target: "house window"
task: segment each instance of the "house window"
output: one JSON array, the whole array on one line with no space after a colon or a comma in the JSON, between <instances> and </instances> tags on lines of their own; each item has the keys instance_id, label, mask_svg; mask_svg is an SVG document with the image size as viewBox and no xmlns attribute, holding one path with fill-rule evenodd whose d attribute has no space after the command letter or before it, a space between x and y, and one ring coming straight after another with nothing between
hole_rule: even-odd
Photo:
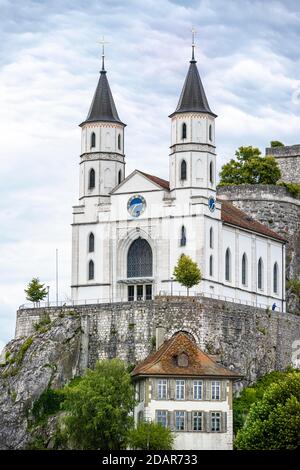
<instances>
[{"instance_id":1,"label":"house window","mask_svg":"<svg viewBox=\"0 0 300 470\"><path fill-rule=\"evenodd\" d=\"M247 256L245 252L242 257L242 285L245 286L247 285Z\"/></svg>"},{"instance_id":2,"label":"house window","mask_svg":"<svg viewBox=\"0 0 300 470\"><path fill-rule=\"evenodd\" d=\"M278 266L277 262L275 262L273 270L273 289L274 293L278 294Z\"/></svg>"},{"instance_id":3,"label":"house window","mask_svg":"<svg viewBox=\"0 0 300 470\"><path fill-rule=\"evenodd\" d=\"M220 432L221 428L221 413L219 412L211 412L211 432Z\"/></svg>"},{"instance_id":4,"label":"house window","mask_svg":"<svg viewBox=\"0 0 300 470\"><path fill-rule=\"evenodd\" d=\"M193 396L194 400L201 400L202 398L203 382L200 380L195 380L193 383Z\"/></svg>"},{"instance_id":5,"label":"house window","mask_svg":"<svg viewBox=\"0 0 300 470\"><path fill-rule=\"evenodd\" d=\"M88 184L89 189L91 189L95 188L95 170L92 168L89 173L89 186Z\"/></svg>"},{"instance_id":6,"label":"house window","mask_svg":"<svg viewBox=\"0 0 300 470\"><path fill-rule=\"evenodd\" d=\"M118 183L119 185L122 181L122 172L123 171L119 170L118 175Z\"/></svg>"},{"instance_id":7,"label":"house window","mask_svg":"<svg viewBox=\"0 0 300 470\"><path fill-rule=\"evenodd\" d=\"M258 265L258 289L263 289L263 263L262 258L259 258Z\"/></svg>"},{"instance_id":8,"label":"house window","mask_svg":"<svg viewBox=\"0 0 300 470\"><path fill-rule=\"evenodd\" d=\"M187 165L185 160L182 160L180 168L180 179L182 180L186 180L187 178Z\"/></svg>"},{"instance_id":9,"label":"house window","mask_svg":"<svg viewBox=\"0 0 300 470\"><path fill-rule=\"evenodd\" d=\"M166 399L167 397L167 380L163 379L158 381L158 399Z\"/></svg>"},{"instance_id":10,"label":"house window","mask_svg":"<svg viewBox=\"0 0 300 470\"><path fill-rule=\"evenodd\" d=\"M121 136L122 135L118 134L118 150L121 150Z\"/></svg>"},{"instance_id":11,"label":"house window","mask_svg":"<svg viewBox=\"0 0 300 470\"><path fill-rule=\"evenodd\" d=\"M209 140L212 141L212 125L209 125Z\"/></svg>"},{"instance_id":12,"label":"house window","mask_svg":"<svg viewBox=\"0 0 300 470\"><path fill-rule=\"evenodd\" d=\"M231 278L231 255L230 250L228 247L225 254L225 280L229 282L230 282Z\"/></svg>"},{"instance_id":13,"label":"house window","mask_svg":"<svg viewBox=\"0 0 300 470\"><path fill-rule=\"evenodd\" d=\"M187 128L186 123L183 123L182 126L182 139L186 139L187 133Z\"/></svg>"},{"instance_id":14,"label":"house window","mask_svg":"<svg viewBox=\"0 0 300 470\"><path fill-rule=\"evenodd\" d=\"M185 381L183 380L176 380L176 399L179 400L184 400L185 396Z\"/></svg>"},{"instance_id":15,"label":"house window","mask_svg":"<svg viewBox=\"0 0 300 470\"><path fill-rule=\"evenodd\" d=\"M213 162L211 161L209 165L209 180L212 185L213 183Z\"/></svg>"},{"instance_id":16,"label":"house window","mask_svg":"<svg viewBox=\"0 0 300 470\"><path fill-rule=\"evenodd\" d=\"M213 236L213 229L211 226L209 233L209 245L212 250L213 248L214 243Z\"/></svg>"},{"instance_id":17,"label":"house window","mask_svg":"<svg viewBox=\"0 0 300 470\"><path fill-rule=\"evenodd\" d=\"M202 412L196 411L194 411L192 417L193 415L193 431L202 431L202 423L203 421L202 416Z\"/></svg>"},{"instance_id":18,"label":"house window","mask_svg":"<svg viewBox=\"0 0 300 470\"><path fill-rule=\"evenodd\" d=\"M139 411L138 414L137 418L139 423L143 422L144 418L144 414L143 411Z\"/></svg>"},{"instance_id":19,"label":"house window","mask_svg":"<svg viewBox=\"0 0 300 470\"><path fill-rule=\"evenodd\" d=\"M88 269L88 278L89 280L93 280L94 278L94 263L91 259L89 262Z\"/></svg>"},{"instance_id":20,"label":"house window","mask_svg":"<svg viewBox=\"0 0 300 470\"><path fill-rule=\"evenodd\" d=\"M89 252L94 252L95 246L95 240L94 235L95 234L91 233L89 235Z\"/></svg>"},{"instance_id":21,"label":"house window","mask_svg":"<svg viewBox=\"0 0 300 470\"><path fill-rule=\"evenodd\" d=\"M185 412L183 411L175 411L175 430L178 431L184 431L185 427Z\"/></svg>"},{"instance_id":22,"label":"house window","mask_svg":"<svg viewBox=\"0 0 300 470\"><path fill-rule=\"evenodd\" d=\"M220 400L220 382L218 381L212 381L211 386L211 394L212 400Z\"/></svg>"},{"instance_id":23,"label":"house window","mask_svg":"<svg viewBox=\"0 0 300 470\"><path fill-rule=\"evenodd\" d=\"M156 413L156 421L157 423L162 425L163 427L167 427L167 411L163 410L157 410Z\"/></svg>"},{"instance_id":24,"label":"house window","mask_svg":"<svg viewBox=\"0 0 300 470\"><path fill-rule=\"evenodd\" d=\"M184 224L181 228L181 233L180 246L186 246L186 230Z\"/></svg>"},{"instance_id":25,"label":"house window","mask_svg":"<svg viewBox=\"0 0 300 470\"><path fill-rule=\"evenodd\" d=\"M210 255L209 262L209 274L212 278L213 274L213 257L214 256Z\"/></svg>"},{"instance_id":26,"label":"house window","mask_svg":"<svg viewBox=\"0 0 300 470\"><path fill-rule=\"evenodd\" d=\"M91 137L91 145L90 143L91 148L94 148L96 145L96 136L94 132L92 132Z\"/></svg>"}]
</instances>

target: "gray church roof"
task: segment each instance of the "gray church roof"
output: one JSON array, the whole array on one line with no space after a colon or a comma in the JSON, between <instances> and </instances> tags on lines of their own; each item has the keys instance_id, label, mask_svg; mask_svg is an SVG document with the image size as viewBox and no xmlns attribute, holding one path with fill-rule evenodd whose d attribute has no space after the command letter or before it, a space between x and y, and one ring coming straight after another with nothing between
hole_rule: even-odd
<instances>
[{"instance_id":1,"label":"gray church roof","mask_svg":"<svg viewBox=\"0 0 300 470\"><path fill-rule=\"evenodd\" d=\"M100 73L100 77L97 86L86 120L79 125L81 126L88 122L94 122L103 121L114 122L119 123L125 125L120 119L116 108L109 84L106 73L106 71L102 69Z\"/></svg>"},{"instance_id":2,"label":"gray church roof","mask_svg":"<svg viewBox=\"0 0 300 470\"><path fill-rule=\"evenodd\" d=\"M184 84L178 104L176 110L169 117L173 117L176 113L193 112L207 113L215 117L217 116L211 111L208 103L198 70L196 63L196 59L192 58L186 78Z\"/></svg>"}]
</instances>

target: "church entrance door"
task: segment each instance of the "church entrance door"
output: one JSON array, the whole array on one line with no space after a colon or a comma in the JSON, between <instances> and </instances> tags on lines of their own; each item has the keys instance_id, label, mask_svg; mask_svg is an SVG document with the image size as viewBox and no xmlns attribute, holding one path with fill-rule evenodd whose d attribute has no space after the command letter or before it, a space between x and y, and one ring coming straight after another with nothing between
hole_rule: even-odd
<instances>
[{"instance_id":1,"label":"church entrance door","mask_svg":"<svg viewBox=\"0 0 300 470\"><path fill-rule=\"evenodd\" d=\"M128 285L128 301L135 301L152 300L152 284L140 284L136 285Z\"/></svg>"}]
</instances>

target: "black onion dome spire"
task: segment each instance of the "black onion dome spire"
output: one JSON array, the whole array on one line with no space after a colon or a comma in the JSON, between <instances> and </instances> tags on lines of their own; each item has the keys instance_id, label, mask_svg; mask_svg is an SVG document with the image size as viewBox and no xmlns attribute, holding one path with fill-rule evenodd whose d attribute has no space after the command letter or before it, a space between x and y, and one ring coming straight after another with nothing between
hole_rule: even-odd
<instances>
[{"instance_id":1,"label":"black onion dome spire","mask_svg":"<svg viewBox=\"0 0 300 470\"><path fill-rule=\"evenodd\" d=\"M81 126L86 123L91 122L106 121L119 123L125 125L120 119L116 108L109 84L104 66L104 59L102 65L102 69L100 72L100 77L97 86L86 120L79 125Z\"/></svg>"},{"instance_id":2,"label":"black onion dome spire","mask_svg":"<svg viewBox=\"0 0 300 470\"><path fill-rule=\"evenodd\" d=\"M194 56L194 50L193 48L192 58L180 97L176 110L169 116L171 117L178 113L195 112L206 113L216 117L216 114L213 113L210 108L207 99L198 70Z\"/></svg>"}]
</instances>

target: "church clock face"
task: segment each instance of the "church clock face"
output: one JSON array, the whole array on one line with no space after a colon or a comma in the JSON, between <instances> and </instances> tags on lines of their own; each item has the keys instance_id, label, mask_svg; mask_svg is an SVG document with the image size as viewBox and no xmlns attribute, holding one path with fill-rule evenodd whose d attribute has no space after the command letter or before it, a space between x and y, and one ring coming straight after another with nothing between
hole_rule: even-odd
<instances>
[{"instance_id":1,"label":"church clock face","mask_svg":"<svg viewBox=\"0 0 300 470\"><path fill-rule=\"evenodd\" d=\"M132 217L139 217L144 211L146 207L146 201L144 197L139 195L133 195L128 201L127 205L127 209L129 213Z\"/></svg>"},{"instance_id":2,"label":"church clock face","mask_svg":"<svg viewBox=\"0 0 300 470\"><path fill-rule=\"evenodd\" d=\"M211 196L208 201L209 210L212 212L215 210L215 199Z\"/></svg>"}]
</instances>

